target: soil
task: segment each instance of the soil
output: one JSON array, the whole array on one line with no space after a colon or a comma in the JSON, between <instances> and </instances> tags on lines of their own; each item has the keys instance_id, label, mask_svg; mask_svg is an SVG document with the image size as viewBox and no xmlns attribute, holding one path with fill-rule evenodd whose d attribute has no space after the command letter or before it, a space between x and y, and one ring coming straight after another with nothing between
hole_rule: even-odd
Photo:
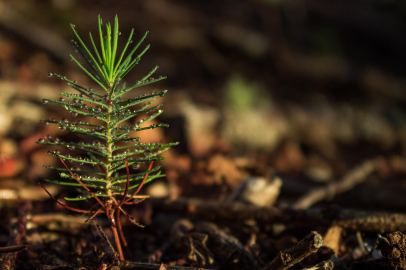
<instances>
[{"instance_id":1,"label":"soil","mask_svg":"<svg viewBox=\"0 0 406 270\"><path fill-rule=\"evenodd\" d=\"M352 1L342 2L306 0L300 1L185 1L76 1L4 0L0 5L0 269L220 269L257 270L308 269L406 269L406 212L406 102L404 72L404 44L405 6L402 1ZM123 37L134 27L137 34L150 30L148 42L153 46L127 80L131 84L157 64L161 65L159 75L167 75L169 80L145 87L134 94L169 89L168 93L158 101L164 104L165 113L156 121L169 124L169 128L144 131L137 134L143 142L181 142L163 155L165 160L159 163L166 177L145 185L140 194L148 197L144 202L123 207L134 220L122 215L120 221L127 245L122 243L125 260L120 260L109 221L103 214L88 221L89 216L80 216L55 203L37 183L42 183L55 198L71 207L87 210L97 203L92 199L82 202L68 202L62 199L84 193L73 188L46 184L45 180L59 177L42 166L60 166L59 161L45 152L50 149L34 142L49 135L65 141L79 141L87 138L40 124L38 119L67 118L73 117L55 104L41 105L43 98L59 99L59 92L72 91L68 86L45 75L51 70L97 89L69 60L71 34L68 23L73 21L80 35L87 36L87 30L95 31L98 13L108 20L118 13ZM64 153L74 154L78 150L58 149Z\"/></svg>"}]
</instances>

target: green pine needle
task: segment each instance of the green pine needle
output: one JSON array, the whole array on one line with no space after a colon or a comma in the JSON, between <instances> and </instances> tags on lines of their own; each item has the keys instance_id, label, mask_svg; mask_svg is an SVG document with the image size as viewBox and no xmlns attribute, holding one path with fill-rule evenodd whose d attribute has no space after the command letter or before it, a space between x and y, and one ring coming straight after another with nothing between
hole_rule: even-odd
<instances>
[{"instance_id":1,"label":"green pine needle","mask_svg":"<svg viewBox=\"0 0 406 270\"><path fill-rule=\"evenodd\" d=\"M47 153L60 158L70 167L70 171L64 167L44 166L60 173L61 180L45 180L51 183L68 186L82 187L75 178L79 179L99 197L109 197L124 194L125 184L127 182L126 159L130 168L129 181L131 185L128 189L135 189L140 185L140 181L147 175L145 183L164 176L160 171L160 166L156 166L147 171L137 171L141 165L164 159L158 155L179 143L142 143L139 138L129 135L135 132L169 126L165 124L145 124L162 114L161 105L151 106L158 97L162 97L167 91L140 95L126 99L121 99L122 95L142 86L160 81L166 78L161 76L157 79L151 78L152 74L158 70L157 66L130 87L126 87L122 80L140 60L149 48L149 45L134 58L134 54L149 33L147 31L136 45L132 47L132 38L135 30L132 29L121 52L117 50L120 37L118 18L116 15L113 26L109 23L103 25L102 18L98 16L98 26L100 45L96 44L90 32L89 34L91 46L88 48L77 32L75 26L71 25L72 30L78 42L72 41L74 47L86 63L87 69L82 65L78 59L71 55L72 60L76 63L81 70L100 86L104 93L102 94L58 74L49 72L48 77L54 76L66 82L75 90L78 94L62 93L60 100L44 99L43 104L50 103L59 104L77 118L73 120L63 119L44 119L40 120L46 125L53 124L58 125L61 130L85 135L82 142L72 141L64 142L48 135L46 139L38 139L38 144L60 148ZM82 191L77 198L64 198L69 201L78 201L93 198L91 194ZM128 121L143 116L141 121L128 126ZM74 173L74 178L70 173ZM93 49L92 53L89 48Z\"/></svg>"}]
</instances>

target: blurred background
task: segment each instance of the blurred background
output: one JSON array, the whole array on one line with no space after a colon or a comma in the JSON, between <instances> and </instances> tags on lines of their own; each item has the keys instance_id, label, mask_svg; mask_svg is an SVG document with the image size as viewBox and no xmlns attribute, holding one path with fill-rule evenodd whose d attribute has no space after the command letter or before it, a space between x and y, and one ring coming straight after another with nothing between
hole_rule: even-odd
<instances>
[{"instance_id":1,"label":"blurred background","mask_svg":"<svg viewBox=\"0 0 406 270\"><path fill-rule=\"evenodd\" d=\"M180 141L180 145L165 155L166 161L162 164L167 175L158 188L148 191L159 196L198 196L198 191L210 190L203 196L217 198L225 191L233 189L249 176L261 176L269 179L278 174L283 179L282 198L296 198L313 187L322 186L340 179L350 169L368 159L382 157L384 161L375 175L369 178L362 190L365 194L364 205L371 206L371 198L388 187L387 195L378 203L374 200L374 207L396 210L401 206L394 202L397 191L403 199L406 168L406 81L405 77L406 49L406 2L399 0L227 0L219 1L177 0L89 1L69 0L0 0L0 186L2 199L24 197L22 187L36 188L35 179L43 179L50 174L41 165L56 164L56 160L46 154L46 148L34 143L48 134L67 139L71 137L53 125L45 127L38 119L70 117L63 109L54 104L42 105L42 98L58 98L61 91L71 91L66 84L45 75L49 70L88 86L98 89L69 58L75 52L69 41L74 37L68 24L72 22L85 42L89 42L88 31L97 36L97 15L101 15L104 22L113 20L116 13L119 18L122 46L131 29L135 28L134 42L149 30L149 35L141 47L151 43L151 48L124 81L131 83L142 77L156 65L161 66L154 76L168 76L167 80L139 89L137 93L169 89L162 101L165 112L159 120L171 125L169 129L142 134L142 141ZM344 196L336 199L344 205L350 203Z\"/></svg>"}]
</instances>

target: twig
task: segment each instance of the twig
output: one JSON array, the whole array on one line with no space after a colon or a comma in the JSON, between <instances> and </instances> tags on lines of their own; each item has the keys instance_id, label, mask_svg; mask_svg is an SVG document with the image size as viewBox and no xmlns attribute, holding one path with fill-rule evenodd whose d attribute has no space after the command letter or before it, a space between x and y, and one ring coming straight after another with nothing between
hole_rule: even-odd
<instances>
[{"instance_id":1,"label":"twig","mask_svg":"<svg viewBox=\"0 0 406 270\"><path fill-rule=\"evenodd\" d=\"M321 235L314 231L313 231L303 239L294 246L279 253L279 255L272 260L269 264L265 266L262 270L284 270L289 268L298 263L308 256L317 251L323 244L323 240Z\"/></svg>"},{"instance_id":2,"label":"twig","mask_svg":"<svg viewBox=\"0 0 406 270\"><path fill-rule=\"evenodd\" d=\"M363 242L362 236L360 231L357 231L356 234L356 236L358 243L359 246L361 251L362 251L362 254L367 254L367 249L366 251L364 240Z\"/></svg>"},{"instance_id":3,"label":"twig","mask_svg":"<svg viewBox=\"0 0 406 270\"><path fill-rule=\"evenodd\" d=\"M27 245L18 245L16 246L0 247L0 253L11 253L21 251L26 249Z\"/></svg>"},{"instance_id":4,"label":"twig","mask_svg":"<svg viewBox=\"0 0 406 270\"><path fill-rule=\"evenodd\" d=\"M107 236L104 232L100 225L96 222L94 220L91 225L91 231L95 238L96 242L100 244L100 246L104 253L108 255L109 256L113 257L115 256L115 252L114 249Z\"/></svg>"},{"instance_id":5,"label":"twig","mask_svg":"<svg viewBox=\"0 0 406 270\"><path fill-rule=\"evenodd\" d=\"M128 255L131 260L132 258L132 254L130 250L127 242L123 233L121 224L120 215L120 213L122 212L118 211L116 213L116 221L117 227L119 234L121 240L126 250L127 254Z\"/></svg>"},{"instance_id":6,"label":"twig","mask_svg":"<svg viewBox=\"0 0 406 270\"><path fill-rule=\"evenodd\" d=\"M69 216L64 214L56 213L53 213L49 214L43 214L33 215L31 218L31 222L38 224L47 224L54 221L64 223L72 223L83 224L84 221L86 221L86 218L82 216L77 217L75 216Z\"/></svg>"},{"instance_id":7,"label":"twig","mask_svg":"<svg viewBox=\"0 0 406 270\"><path fill-rule=\"evenodd\" d=\"M69 168L60 156L59 155L57 156L67 170L74 179L87 191L91 194L104 209L106 209L106 207L103 202L99 199L93 191L92 191L80 180L75 175ZM107 216L110 213L106 212Z\"/></svg>"},{"instance_id":8,"label":"twig","mask_svg":"<svg viewBox=\"0 0 406 270\"><path fill-rule=\"evenodd\" d=\"M89 214L91 211L79 209L70 207L65 204L62 203L57 200L54 196L50 194L46 188L39 182L37 182L46 192L56 203L65 208L69 210L81 213Z\"/></svg>"},{"instance_id":9,"label":"twig","mask_svg":"<svg viewBox=\"0 0 406 270\"><path fill-rule=\"evenodd\" d=\"M138 193L141 189L145 182L148 177L149 173L147 173L144 177L143 181L141 183L138 187L136 191L127 199L123 198L124 203L127 204L132 199L133 199L136 194L138 194ZM152 161L149 166L148 169L149 172L152 168L154 161Z\"/></svg>"},{"instance_id":10,"label":"twig","mask_svg":"<svg viewBox=\"0 0 406 270\"><path fill-rule=\"evenodd\" d=\"M204 222L200 222L195 225L195 230L201 234L207 234L210 240L210 244L209 248L213 253L214 256L221 264L231 268L238 269L255 269L255 261L252 256L244 247L239 241L238 239L217 227L214 223Z\"/></svg>"},{"instance_id":11,"label":"twig","mask_svg":"<svg viewBox=\"0 0 406 270\"><path fill-rule=\"evenodd\" d=\"M160 264L139 263L137 262L120 262L119 266L121 270L131 269L144 270L163 270L161 269L169 270L211 270L197 267L193 267L175 266Z\"/></svg>"},{"instance_id":12,"label":"twig","mask_svg":"<svg viewBox=\"0 0 406 270\"><path fill-rule=\"evenodd\" d=\"M320 263L312 267L308 268L301 269L304 270L332 270L334 267L334 263L332 261L328 260L326 261L320 262Z\"/></svg>"},{"instance_id":13,"label":"twig","mask_svg":"<svg viewBox=\"0 0 406 270\"><path fill-rule=\"evenodd\" d=\"M328 207L305 210L300 210L287 208L267 207L259 207L236 202L230 203L223 203L216 201L212 201L193 199L182 199L171 201L156 200L150 199L154 207L163 209L166 211L172 211L191 214L211 219L234 220L242 221L252 219L263 225L270 224L275 222L308 228L320 227L329 228L333 223L346 229L384 233L398 231L406 231L406 214L379 212L374 212L342 209L338 207Z\"/></svg>"},{"instance_id":14,"label":"twig","mask_svg":"<svg viewBox=\"0 0 406 270\"><path fill-rule=\"evenodd\" d=\"M122 249L120 240L117 229L117 226L111 226L111 228L113 232L114 240L116 244L117 251L119 255L120 260L123 261L124 261L124 257ZM114 217L114 212L112 215L112 220Z\"/></svg>"},{"instance_id":15,"label":"twig","mask_svg":"<svg viewBox=\"0 0 406 270\"><path fill-rule=\"evenodd\" d=\"M307 209L311 206L320 201L325 200L330 200L336 195L347 191L351 189L362 182L375 170L378 159L373 159L365 162L355 168L346 174L341 181L332 183L324 187L318 188L311 191L307 194L300 198L293 206L293 208L298 209Z\"/></svg>"}]
</instances>

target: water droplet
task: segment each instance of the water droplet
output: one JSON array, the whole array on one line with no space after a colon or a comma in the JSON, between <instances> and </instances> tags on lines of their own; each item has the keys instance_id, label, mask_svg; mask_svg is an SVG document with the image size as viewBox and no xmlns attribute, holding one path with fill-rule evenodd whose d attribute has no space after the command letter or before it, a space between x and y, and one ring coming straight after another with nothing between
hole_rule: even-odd
<instances>
[{"instance_id":1,"label":"water droplet","mask_svg":"<svg viewBox=\"0 0 406 270\"><path fill-rule=\"evenodd\" d=\"M64 123L69 123L69 120L65 118L63 118L62 121Z\"/></svg>"},{"instance_id":2,"label":"water droplet","mask_svg":"<svg viewBox=\"0 0 406 270\"><path fill-rule=\"evenodd\" d=\"M47 99L43 99L42 104L47 104L48 102L48 100Z\"/></svg>"},{"instance_id":3,"label":"water droplet","mask_svg":"<svg viewBox=\"0 0 406 270\"><path fill-rule=\"evenodd\" d=\"M103 194L103 192L102 191L98 191L94 194L98 196L104 195Z\"/></svg>"},{"instance_id":4,"label":"water droplet","mask_svg":"<svg viewBox=\"0 0 406 270\"><path fill-rule=\"evenodd\" d=\"M59 128L61 131L65 131L66 129L66 127L64 126L59 126Z\"/></svg>"},{"instance_id":5,"label":"water droplet","mask_svg":"<svg viewBox=\"0 0 406 270\"><path fill-rule=\"evenodd\" d=\"M94 142L93 140L93 145L96 150L98 147L100 147L100 143L101 145L100 141L96 140Z\"/></svg>"},{"instance_id":6,"label":"water droplet","mask_svg":"<svg viewBox=\"0 0 406 270\"><path fill-rule=\"evenodd\" d=\"M79 199L83 199L85 197L81 195L79 195L75 198Z\"/></svg>"},{"instance_id":7,"label":"water droplet","mask_svg":"<svg viewBox=\"0 0 406 270\"><path fill-rule=\"evenodd\" d=\"M135 163L132 165L132 169L137 170L140 168L140 164L139 163Z\"/></svg>"},{"instance_id":8,"label":"water droplet","mask_svg":"<svg viewBox=\"0 0 406 270\"><path fill-rule=\"evenodd\" d=\"M130 39L130 43L133 43L132 39L131 41Z\"/></svg>"},{"instance_id":9,"label":"water droplet","mask_svg":"<svg viewBox=\"0 0 406 270\"><path fill-rule=\"evenodd\" d=\"M38 141L38 143L44 143L46 141L42 138L39 138Z\"/></svg>"},{"instance_id":10,"label":"water droplet","mask_svg":"<svg viewBox=\"0 0 406 270\"><path fill-rule=\"evenodd\" d=\"M53 76L52 72L49 71L47 74L48 77L52 77Z\"/></svg>"},{"instance_id":11,"label":"water droplet","mask_svg":"<svg viewBox=\"0 0 406 270\"><path fill-rule=\"evenodd\" d=\"M81 141L80 140L79 145L83 146L85 144L83 143L85 142Z\"/></svg>"},{"instance_id":12,"label":"water droplet","mask_svg":"<svg viewBox=\"0 0 406 270\"><path fill-rule=\"evenodd\" d=\"M73 145L69 145L66 147L70 150L74 150L75 148L75 146Z\"/></svg>"},{"instance_id":13,"label":"water droplet","mask_svg":"<svg viewBox=\"0 0 406 270\"><path fill-rule=\"evenodd\" d=\"M72 115L73 117L77 117L78 115L78 113L77 112L73 112Z\"/></svg>"}]
</instances>

